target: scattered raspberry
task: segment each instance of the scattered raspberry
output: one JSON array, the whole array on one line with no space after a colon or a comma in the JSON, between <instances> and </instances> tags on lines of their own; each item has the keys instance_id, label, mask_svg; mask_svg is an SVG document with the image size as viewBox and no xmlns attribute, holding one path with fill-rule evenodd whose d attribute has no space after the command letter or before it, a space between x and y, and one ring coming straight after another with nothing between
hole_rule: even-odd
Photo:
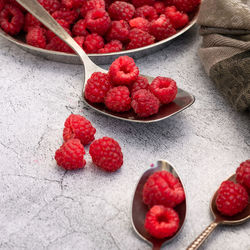
<instances>
[{"instance_id":1,"label":"scattered raspberry","mask_svg":"<svg viewBox=\"0 0 250 250\"><path fill-rule=\"evenodd\" d=\"M182 186L179 180L175 177L169 172L165 171L160 171L151 175L148 179L143 188L143 202L151 207L151 206L158 205L162 205L168 207L174 207L179 204L185 200L185 194Z\"/></svg>"},{"instance_id":2,"label":"scattered raspberry","mask_svg":"<svg viewBox=\"0 0 250 250\"><path fill-rule=\"evenodd\" d=\"M80 11L82 16L85 17L85 15L86 15L88 11L95 9L99 9L100 8L105 9L105 4L104 0L86 0L85 2L84 0L82 7Z\"/></svg>"},{"instance_id":3,"label":"scattered raspberry","mask_svg":"<svg viewBox=\"0 0 250 250\"><path fill-rule=\"evenodd\" d=\"M85 18L86 22L86 26L92 33L96 33L100 35L104 35L109 28L111 24L111 20L108 14L105 10L100 8L101 9L94 9L90 11L87 13Z\"/></svg>"},{"instance_id":4,"label":"scattered raspberry","mask_svg":"<svg viewBox=\"0 0 250 250\"><path fill-rule=\"evenodd\" d=\"M52 15L53 18L56 19L62 19L66 21L70 24L72 24L78 17L78 12L75 10L60 9L60 10L55 11Z\"/></svg>"},{"instance_id":5,"label":"scattered raspberry","mask_svg":"<svg viewBox=\"0 0 250 250\"><path fill-rule=\"evenodd\" d=\"M81 19L75 23L72 29L72 31L73 35L78 36L87 36L88 34L88 32L86 30L86 23L85 19Z\"/></svg>"},{"instance_id":6,"label":"scattered raspberry","mask_svg":"<svg viewBox=\"0 0 250 250\"><path fill-rule=\"evenodd\" d=\"M167 104L173 101L175 98L177 94L178 89L177 88L176 82L172 79L171 78L161 77L159 76L155 78L150 85L149 90L159 99L161 103L166 104Z\"/></svg>"},{"instance_id":7,"label":"scattered raspberry","mask_svg":"<svg viewBox=\"0 0 250 250\"><path fill-rule=\"evenodd\" d=\"M35 47L42 48L44 49L46 46L46 41L45 30L43 28L39 27L33 27L35 28L30 28L26 36L26 40L27 44L31 45Z\"/></svg>"},{"instance_id":8,"label":"scattered raspberry","mask_svg":"<svg viewBox=\"0 0 250 250\"><path fill-rule=\"evenodd\" d=\"M133 28L137 28L142 30L146 32L149 32L149 21L147 19L140 17L136 17L138 18L134 18L129 21L129 23L132 29Z\"/></svg>"},{"instance_id":9,"label":"scattered raspberry","mask_svg":"<svg viewBox=\"0 0 250 250\"><path fill-rule=\"evenodd\" d=\"M56 151L55 155L55 159L58 165L67 170L73 170L83 168L86 164L86 162L84 158L85 151L83 146L80 141L81 140L75 139L71 139L66 142Z\"/></svg>"},{"instance_id":10,"label":"scattered raspberry","mask_svg":"<svg viewBox=\"0 0 250 250\"><path fill-rule=\"evenodd\" d=\"M104 99L107 93L110 89L111 88L111 84L109 80L108 75L100 72L94 72L88 80L85 89L85 98L89 101L93 103L100 103L104 102Z\"/></svg>"},{"instance_id":11,"label":"scattered raspberry","mask_svg":"<svg viewBox=\"0 0 250 250\"><path fill-rule=\"evenodd\" d=\"M156 1L153 6L155 9L158 15L166 13L165 12L165 4L164 3L160 1Z\"/></svg>"},{"instance_id":12,"label":"scattered raspberry","mask_svg":"<svg viewBox=\"0 0 250 250\"><path fill-rule=\"evenodd\" d=\"M221 213L225 215L232 216L244 210L248 203L248 196L247 192L244 187L239 184L235 184L234 182L230 181L223 181L219 189L216 200L216 204L217 208Z\"/></svg>"},{"instance_id":13,"label":"scattered raspberry","mask_svg":"<svg viewBox=\"0 0 250 250\"><path fill-rule=\"evenodd\" d=\"M7 33L11 35L15 35L19 33L21 30L23 26L24 22L24 16L23 14L18 7L15 6L10 4L6 4L0 14L0 25L3 30Z\"/></svg>"},{"instance_id":14,"label":"scattered raspberry","mask_svg":"<svg viewBox=\"0 0 250 250\"><path fill-rule=\"evenodd\" d=\"M141 7L140 7L136 9L135 13L135 17L142 17L148 20L148 21L152 21L158 18L158 16L155 8L151 6L146 5Z\"/></svg>"},{"instance_id":15,"label":"scattered raspberry","mask_svg":"<svg viewBox=\"0 0 250 250\"><path fill-rule=\"evenodd\" d=\"M128 21L133 17L135 12L135 7L131 4L126 2L118 1L114 1L116 2L112 3L108 9L108 12L111 18L111 19L116 20L123 20Z\"/></svg>"},{"instance_id":16,"label":"scattered raspberry","mask_svg":"<svg viewBox=\"0 0 250 250\"><path fill-rule=\"evenodd\" d=\"M123 46L121 42L118 40L113 40L109 42L110 43L105 44L104 48L99 49L98 52L99 53L108 53L117 52L122 50L122 46Z\"/></svg>"},{"instance_id":17,"label":"scattered raspberry","mask_svg":"<svg viewBox=\"0 0 250 250\"><path fill-rule=\"evenodd\" d=\"M51 13L55 12L55 11L60 9L61 5L61 3L57 0L38 0L38 1L47 11Z\"/></svg>"},{"instance_id":18,"label":"scattered raspberry","mask_svg":"<svg viewBox=\"0 0 250 250\"><path fill-rule=\"evenodd\" d=\"M132 0L132 3L136 8L139 7L146 5L153 5L155 2L155 0Z\"/></svg>"},{"instance_id":19,"label":"scattered raspberry","mask_svg":"<svg viewBox=\"0 0 250 250\"><path fill-rule=\"evenodd\" d=\"M71 114L66 120L64 125L63 136L64 141L68 141L70 139L79 139L83 145L87 145L88 144L92 141L94 140L94 135L96 131L96 130L92 125L89 120L80 115Z\"/></svg>"},{"instance_id":20,"label":"scattered raspberry","mask_svg":"<svg viewBox=\"0 0 250 250\"><path fill-rule=\"evenodd\" d=\"M42 25L39 20L34 17L34 16L29 13L26 13L24 20L24 25L23 30L27 32L28 32L29 28L39 27L43 26Z\"/></svg>"},{"instance_id":21,"label":"scattered raspberry","mask_svg":"<svg viewBox=\"0 0 250 250\"><path fill-rule=\"evenodd\" d=\"M182 11L187 13L190 12L194 11L198 6L200 4L201 0L173 0L173 5L177 7L178 10Z\"/></svg>"},{"instance_id":22,"label":"scattered raspberry","mask_svg":"<svg viewBox=\"0 0 250 250\"><path fill-rule=\"evenodd\" d=\"M113 172L117 170L122 166L123 162L123 155L120 147L118 143L114 139L107 137L103 137L103 138L96 140L90 145L89 152L92 158L94 164L103 169L110 172Z\"/></svg>"},{"instance_id":23,"label":"scattered raspberry","mask_svg":"<svg viewBox=\"0 0 250 250\"><path fill-rule=\"evenodd\" d=\"M129 89L125 86L119 86L113 88L108 91L106 96L105 99L105 104L108 109L117 112L123 112L128 111L131 107L131 101Z\"/></svg>"},{"instance_id":24,"label":"scattered raspberry","mask_svg":"<svg viewBox=\"0 0 250 250\"><path fill-rule=\"evenodd\" d=\"M179 29L183 27L188 23L189 19L187 14L179 12L174 6L170 7L167 7L165 10L165 16L168 18L175 29Z\"/></svg>"},{"instance_id":25,"label":"scattered raspberry","mask_svg":"<svg viewBox=\"0 0 250 250\"><path fill-rule=\"evenodd\" d=\"M109 69L109 73L108 73L112 84L115 85L129 85L136 81L139 74L139 70L134 61L131 57L126 56L122 56L118 58L111 64L111 65Z\"/></svg>"},{"instance_id":26,"label":"scattered raspberry","mask_svg":"<svg viewBox=\"0 0 250 250\"><path fill-rule=\"evenodd\" d=\"M134 82L132 86L130 92L131 90L131 95L133 98L133 94L137 91L141 89L146 89L146 91L149 87L149 83L147 79L147 78L144 77L139 75L136 81L137 82Z\"/></svg>"},{"instance_id":27,"label":"scattered raspberry","mask_svg":"<svg viewBox=\"0 0 250 250\"><path fill-rule=\"evenodd\" d=\"M118 40L122 42L124 42L128 41L129 34L130 30L129 26L127 22L123 20L119 20L121 21L113 21L111 22L111 26L106 35L106 40L109 41L114 40Z\"/></svg>"},{"instance_id":28,"label":"scattered raspberry","mask_svg":"<svg viewBox=\"0 0 250 250\"><path fill-rule=\"evenodd\" d=\"M104 42L103 38L99 35L95 33L89 35L88 36L87 34L84 45L84 49L86 52L87 53L97 53L99 49L103 48L104 46Z\"/></svg>"},{"instance_id":29,"label":"scattered raspberry","mask_svg":"<svg viewBox=\"0 0 250 250\"><path fill-rule=\"evenodd\" d=\"M179 226L179 217L177 213L172 208L168 208L160 205L155 205L150 209L146 215L145 223L144 226L145 228L152 236L160 239L174 235L178 230Z\"/></svg>"},{"instance_id":30,"label":"scattered raspberry","mask_svg":"<svg viewBox=\"0 0 250 250\"><path fill-rule=\"evenodd\" d=\"M131 105L135 113L140 117L147 117L149 116L157 113L159 109L160 103L158 99L149 91L145 89L141 89L133 93L133 99L131 103Z\"/></svg>"},{"instance_id":31,"label":"scattered raspberry","mask_svg":"<svg viewBox=\"0 0 250 250\"><path fill-rule=\"evenodd\" d=\"M250 191L250 160L246 160L246 161L241 163L239 167L237 168L236 173L236 181L242 185L249 191Z\"/></svg>"},{"instance_id":32,"label":"scattered raspberry","mask_svg":"<svg viewBox=\"0 0 250 250\"><path fill-rule=\"evenodd\" d=\"M77 36L75 37L74 38L74 39L81 48L83 49L85 38L84 36Z\"/></svg>"}]
</instances>

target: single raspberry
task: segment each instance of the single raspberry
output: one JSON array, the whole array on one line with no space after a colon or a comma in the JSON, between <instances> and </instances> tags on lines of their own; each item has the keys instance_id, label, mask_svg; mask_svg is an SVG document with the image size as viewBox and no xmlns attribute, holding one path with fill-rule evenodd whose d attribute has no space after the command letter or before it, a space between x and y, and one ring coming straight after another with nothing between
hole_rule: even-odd
<instances>
[{"instance_id":1,"label":"single raspberry","mask_svg":"<svg viewBox=\"0 0 250 250\"><path fill-rule=\"evenodd\" d=\"M128 111L131 107L131 101L129 89L125 86L119 86L113 88L108 91L106 96L105 99L105 106L110 110L117 112L123 112Z\"/></svg>"},{"instance_id":2,"label":"single raspberry","mask_svg":"<svg viewBox=\"0 0 250 250\"><path fill-rule=\"evenodd\" d=\"M142 30L146 32L149 32L149 24L150 24L148 20L144 18L141 17L137 17L132 19L129 21L129 23L132 29L133 28L137 28Z\"/></svg>"},{"instance_id":3,"label":"single raspberry","mask_svg":"<svg viewBox=\"0 0 250 250\"><path fill-rule=\"evenodd\" d=\"M26 36L26 43L30 45L35 47L42 48L44 49L46 46L46 41L45 30L43 28L39 27L32 27L34 28L30 28Z\"/></svg>"},{"instance_id":4,"label":"single raspberry","mask_svg":"<svg viewBox=\"0 0 250 250\"><path fill-rule=\"evenodd\" d=\"M119 146L118 142L111 138L107 137L103 137L103 138L96 140L90 145L89 152L92 158L93 163L97 165L99 167L107 171L112 172L116 171L117 170L122 166L123 162L123 156L120 145Z\"/></svg>"},{"instance_id":5,"label":"single raspberry","mask_svg":"<svg viewBox=\"0 0 250 250\"><path fill-rule=\"evenodd\" d=\"M189 19L187 14L179 12L174 6L170 6L172 7L167 7L165 10L165 16L168 18L175 29L179 29L183 27L188 23Z\"/></svg>"},{"instance_id":6,"label":"single raspberry","mask_svg":"<svg viewBox=\"0 0 250 250\"><path fill-rule=\"evenodd\" d=\"M139 74L139 70L134 61L131 57L125 56L120 56L122 57L117 58L111 65L109 69L109 73L108 73L112 84L115 85L130 85L137 80Z\"/></svg>"},{"instance_id":7,"label":"single raspberry","mask_svg":"<svg viewBox=\"0 0 250 250\"><path fill-rule=\"evenodd\" d=\"M243 161L237 169L236 172L236 181L242 185L249 191L250 191L250 159L244 162Z\"/></svg>"},{"instance_id":8,"label":"single raspberry","mask_svg":"<svg viewBox=\"0 0 250 250\"><path fill-rule=\"evenodd\" d=\"M69 31L69 23L66 21L62 19L56 19L57 22L70 34L72 33ZM46 32L46 36L48 44L52 39L52 38L56 36L52 31L47 29Z\"/></svg>"},{"instance_id":9,"label":"single raspberry","mask_svg":"<svg viewBox=\"0 0 250 250\"><path fill-rule=\"evenodd\" d=\"M88 28L92 33L96 33L100 35L104 35L111 25L111 20L108 14L105 10L100 8L101 9L94 9L88 12L87 13L85 18L87 30Z\"/></svg>"},{"instance_id":10,"label":"single raspberry","mask_svg":"<svg viewBox=\"0 0 250 250\"><path fill-rule=\"evenodd\" d=\"M158 15L166 13L165 12L165 4L164 3L160 1L156 1L153 6L155 9Z\"/></svg>"},{"instance_id":11,"label":"single raspberry","mask_svg":"<svg viewBox=\"0 0 250 250\"><path fill-rule=\"evenodd\" d=\"M179 217L177 212L171 208L165 207L161 205L155 205L147 212L144 226L145 228L153 237L161 239L172 236L178 231L179 227Z\"/></svg>"},{"instance_id":12,"label":"single raspberry","mask_svg":"<svg viewBox=\"0 0 250 250\"><path fill-rule=\"evenodd\" d=\"M178 91L176 83L173 79L159 76L160 77L156 77L152 82L149 87L149 90L159 99L162 104L167 104L171 102L175 99L176 96Z\"/></svg>"},{"instance_id":13,"label":"single raspberry","mask_svg":"<svg viewBox=\"0 0 250 250\"><path fill-rule=\"evenodd\" d=\"M122 20L118 20L120 21L113 21L111 22L111 26L110 28L106 34L106 39L107 41L116 40L120 40L118 41L124 42L128 41L129 37L130 29L129 25L126 21Z\"/></svg>"},{"instance_id":14,"label":"single raspberry","mask_svg":"<svg viewBox=\"0 0 250 250\"><path fill-rule=\"evenodd\" d=\"M75 139L71 139L66 142L56 151L55 155L55 159L58 165L67 170L73 170L83 168L86 164L86 162L84 158L85 151L83 146L80 141L81 140Z\"/></svg>"},{"instance_id":15,"label":"single raspberry","mask_svg":"<svg viewBox=\"0 0 250 250\"><path fill-rule=\"evenodd\" d=\"M84 49L86 52L87 53L97 53L99 49L103 48L104 46L104 42L103 38L99 35L95 33L92 34L88 35L87 35L85 39L84 48Z\"/></svg>"},{"instance_id":16,"label":"single raspberry","mask_svg":"<svg viewBox=\"0 0 250 250\"><path fill-rule=\"evenodd\" d=\"M30 13L26 13L24 20L24 25L23 30L26 32L28 32L29 28L37 27L41 27L42 26L41 22L32 15Z\"/></svg>"},{"instance_id":17,"label":"single raspberry","mask_svg":"<svg viewBox=\"0 0 250 250\"><path fill-rule=\"evenodd\" d=\"M146 5L153 5L155 2L155 0L132 0L132 3L136 8L139 7Z\"/></svg>"},{"instance_id":18,"label":"single raspberry","mask_svg":"<svg viewBox=\"0 0 250 250\"><path fill-rule=\"evenodd\" d=\"M111 84L110 82L107 74L99 72L94 72L88 80L85 89L85 98L89 101L93 103L100 103L104 102L104 99L107 93L110 89L111 88Z\"/></svg>"},{"instance_id":19,"label":"single raspberry","mask_svg":"<svg viewBox=\"0 0 250 250\"><path fill-rule=\"evenodd\" d=\"M87 30L86 29L86 23L85 19L81 19L77 21L74 25L72 29L72 31L73 35L78 36L87 36L88 34Z\"/></svg>"},{"instance_id":20,"label":"single raspberry","mask_svg":"<svg viewBox=\"0 0 250 250\"><path fill-rule=\"evenodd\" d=\"M24 22L24 16L20 9L19 8L15 6L10 4L6 4L0 14L0 27L7 33L11 35L15 35L19 33L21 30L23 26Z\"/></svg>"},{"instance_id":21,"label":"single raspberry","mask_svg":"<svg viewBox=\"0 0 250 250\"><path fill-rule=\"evenodd\" d=\"M225 215L232 216L244 210L248 203L248 196L247 192L244 187L231 181L223 181L218 191L218 193L216 199L216 204L218 211Z\"/></svg>"},{"instance_id":22,"label":"single raspberry","mask_svg":"<svg viewBox=\"0 0 250 250\"><path fill-rule=\"evenodd\" d=\"M150 27L150 34L154 36L158 41L165 39L175 34L176 32L176 31L173 27L169 19L164 16L166 15L159 15L161 16L157 19L151 22Z\"/></svg>"},{"instance_id":23,"label":"single raspberry","mask_svg":"<svg viewBox=\"0 0 250 250\"><path fill-rule=\"evenodd\" d=\"M61 5L61 3L57 0L38 0L38 1L47 11L51 13L55 12L55 11L60 9Z\"/></svg>"},{"instance_id":24,"label":"single raspberry","mask_svg":"<svg viewBox=\"0 0 250 250\"><path fill-rule=\"evenodd\" d=\"M70 24L74 23L74 22L78 17L79 13L75 10L60 9L58 10L54 12L53 11L52 17L55 19L62 19L66 21Z\"/></svg>"},{"instance_id":25,"label":"single raspberry","mask_svg":"<svg viewBox=\"0 0 250 250\"><path fill-rule=\"evenodd\" d=\"M149 177L145 184L143 188L143 202L151 207L155 205L162 205L168 207L172 207L172 208L179 204L185 200L185 195L184 190L179 180L175 177L169 172L165 171L158 171L160 172L156 172Z\"/></svg>"},{"instance_id":26,"label":"single raspberry","mask_svg":"<svg viewBox=\"0 0 250 250\"><path fill-rule=\"evenodd\" d=\"M110 43L105 44L104 48L99 49L98 52L99 53L109 53L121 51L123 46L121 42L118 40L113 40L109 42Z\"/></svg>"},{"instance_id":27,"label":"single raspberry","mask_svg":"<svg viewBox=\"0 0 250 250\"><path fill-rule=\"evenodd\" d=\"M104 0L86 0L85 2L84 0L82 7L80 11L82 16L85 17L85 15L86 15L88 11L95 9L99 9L100 8L105 9L105 4Z\"/></svg>"},{"instance_id":28,"label":"single raspberry","mask_svg":"<svg viewBox=\"0 0 250 250\"><path fill-rule=\"evenodd\" d=\"M139 75L137 79L133 84L131 87L130 91L131 93L132 98L133 96L133 94L137 91L141 89L146 89L146 91L149 87L149 83L147 79L147 78L144 77Z\"/></svg>"},{"instance_id":29,"label":"single raspberry","mask_svg":"<svg viewBox=\"0 0 250 250\"><path fill-rule=\"evenodd\" d=\"M194 11L199 5L201 1L202 0L173 0L173 5L177 7L178 11L179 10L187 13L190 12Z\"/></svg>"},{"instance_id":30,"label":"single raspberry","mask_svg":"<svg viewBox=\"0 0 250 250\"><path fill-rule=\"evenodd\" d=\"M129 21L134 15L135 11L135 7L131 4L126 2L120 1L114 1L116 2L112 3L108 9L108 12L112 20L122 20Z\"/></svg>"},{"instance_id":31,"label":"single raspberry","mask_svg":"<svg viewBox=\"0 0 250 250\"><path fill-rule=\"evenodd\" d=\"M64 7L68 9L78 8L82 6L85 0L61 0L61 2L63 6Z\"/></svg>"},{"instance_id":32,"label":"single raspberry","mask_svg":"<svg viewBox=\"0 0 250 250\"><path fill-rule=\"evenodd\" d=\"M74 39L81 48L83 49L84 45L85 37L83 36L78 36L74 37Z\"/></svg>"},{"instance_id":33,"label":"single raspberry","mask_svg":"<svg viewBox=\"0 0 250 250\"><path fill-rule=\"evenodd\" d=\"M87 145L88 144L92 141L94 140L94 134L96 133L96 129L92 126L91 122L82 116L80 115L71 114L66 120L64 125L63 136L64 141L66 141L73 138L74 139L79 139L83 145Z\"/></svg>"},{"instance_id":34,"label":"single raspberry","mask_svg":"<svg viewBox=\"0 0 250 250\"><path fill-rule=\"evenodd\" d=\"M155 8L151 6L147 5L144 5L144 6L137 8L135 12L135 17L142 17L148 20L148 21L152 21L158 18L158 15Z\"/></svg>"},{"instance_id":35,"label":"single raspberry","mask_svg":"<svg viewBox=\"0 0 250 250\"><path fill-rule=\"evenodd\" d=\"M129 36L130 41L127 45L126 48L127 50L132 49L143 47L154 43L155 39L155 37L149 34L149 33L139 29L135 28L131 30Z\"/></svg>"}]
</instances>

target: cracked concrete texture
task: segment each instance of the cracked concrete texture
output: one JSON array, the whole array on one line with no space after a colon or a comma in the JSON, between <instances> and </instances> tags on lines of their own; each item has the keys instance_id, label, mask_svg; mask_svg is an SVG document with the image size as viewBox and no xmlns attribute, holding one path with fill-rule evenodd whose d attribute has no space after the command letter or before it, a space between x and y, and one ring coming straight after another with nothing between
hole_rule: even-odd
<instances>
[{"instance_id":1,"label":"cracked concrete texture","mask_svg":"<svg viewBox=\"0 0 250 250\"><path fill-rule=\"evenodd\" d=\"M233 173L240 162L250 158L250 113L238 113L232 110L228 103L220 94L206 75L200 63L197 53L200 41L195 27L161 51L136 61L142 73L155 76L162 75L174 78L180 87L192 92L196 97L196 102L190 108L171 118L154 124L133 124L108 118L91 110L83 104L81 94L82 66L62 64L45 60L27 53L4 39L0 39L0 56L1 60L0 75L0 153L1 157L0 174L0 249L135 249L150 249L149 245L138 238L133 231L130 220L130 211L133 192L140 175L157 159L166 159L174 164L182 178L186 188L188 205L187 220L182 232L176 239L164 247L164 249L184 249L212 220L209 213L209 203L212 195L222 181ZM72 172L58 168L53 158L55 150L62 144L62 132L64 121L71 112L86 116L97 129L96 138L107 136L114 137L121 145L124 155L124 165L118 172L111 174L103 172L93 165L87 153L87 165L83 170ZM217 228L200 249L250 249L250 229L249 222L239 226Z\"/></svg>"}]
</instances>

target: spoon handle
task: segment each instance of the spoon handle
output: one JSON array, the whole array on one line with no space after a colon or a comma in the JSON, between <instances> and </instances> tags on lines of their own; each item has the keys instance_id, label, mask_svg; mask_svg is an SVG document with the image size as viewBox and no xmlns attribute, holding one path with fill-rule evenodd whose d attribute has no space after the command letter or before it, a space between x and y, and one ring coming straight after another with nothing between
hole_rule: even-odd
<instances>
[{"instance_id":1,"label":"spoon handle","mask_svg":"<svg viewBox=\"0 0 250 250\"><path fill-rule=\"evenodd\" d=\"M219 224L218 222L212 222L196 239L188 246L186 250L194 250L198 249L205 240Z\"/></svg>"}]
</instances>

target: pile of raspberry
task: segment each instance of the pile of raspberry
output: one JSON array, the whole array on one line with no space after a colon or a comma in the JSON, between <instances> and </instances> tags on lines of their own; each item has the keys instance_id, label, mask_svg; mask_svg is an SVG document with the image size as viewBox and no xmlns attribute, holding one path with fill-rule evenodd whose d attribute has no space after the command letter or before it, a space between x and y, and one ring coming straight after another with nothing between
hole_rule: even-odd
<instances>
[{"instance_id":1,"label":"pile of raspberry","mask_svg":"<svg viewBox=\"0 0 250 250\"><path fill-rule=\"evenodd\" d=\"M222 183L219 188L216 199L216 204L218 211L222 214L226 216L233 216L241 212L249 205L250 183L250 159L243 162L242 162L236 171L236 182L230 181L229 180L222 182Z\"/></svg>"},{"instance_id":2,"label":"pile of raspberry","mask_svg":"<svg viewBox=\"0 0 250 250\"><path fill-rule=\"evenodd\" d=\"M52 16L74 39L84 50L87 53L108 53L115 52L143 47L167 38L173 35L188 24L190 14L197 10L201 0L123 0L119 1L109 0L37 0ZM73 53L72 49L63 42L52 32L40 23L36 18L26 11L14 0L0 0L0 27L7 33L14 36L20 33L25 33L27 44L44 49L69 53Z\"/></svg>"},{"instance_id":3,"label":"pile of raspberry","mask_svg":"<svg viewBox=\"0 0 250 250\"><path fill-rule=\"evenodd\" d=\"M174 177L170 172L164 171L159 171L151 175L146 182L143 188L143 202L149 206L149 210L146 215L144 226L148 233L152 235L153 237L161 239L167 237L171 237L178 231L179 227L179 221L180 221L178 213L173 209L178 205L182 203L185 199L185 195L184 190L178 178Z\"/></svg>"},{"instance_id":4,"label":"pile of raspberry","mask_svg":"<svg viewBox=\"0 0 250 250\"><path fill-rule=\"evenodd\" d=\"M63 134L64 143L55 153L55 159L58 165L66 170L74 170L83 168L86 164L86 160L84 159L85 151L85 146L90 144L89 149L89 154L91 155L92 161L95 165L104 170L109 172L113 172L118 170L122 166L123 162L123 155L119 143L112 138L108 137L104 137L96 140L94 136L97 130L92 126L91 122L84 117L80 115L71 114L66 120L64 125Z\"/></svg>"},{"instance_id":5,"label":"pile of raspberry","mask_svg":"<svg viewBox=\"0 0 250 250\"><path fill-rule=\"evenodd\" d=\"M131 109L140 117L147 117L152 115L158 113L160 106L172 102L175 98L178 90L176 83L173 79L159 76L154 79L150 85L147 78L139 75L139 70L132 58L127 56L121 56L112 63L107 74L106 73L96 72L88 79L85 89L85 99L92 103L104 103L107 109L116 112L125 112Z\"/></svg>"}]
</instances>

